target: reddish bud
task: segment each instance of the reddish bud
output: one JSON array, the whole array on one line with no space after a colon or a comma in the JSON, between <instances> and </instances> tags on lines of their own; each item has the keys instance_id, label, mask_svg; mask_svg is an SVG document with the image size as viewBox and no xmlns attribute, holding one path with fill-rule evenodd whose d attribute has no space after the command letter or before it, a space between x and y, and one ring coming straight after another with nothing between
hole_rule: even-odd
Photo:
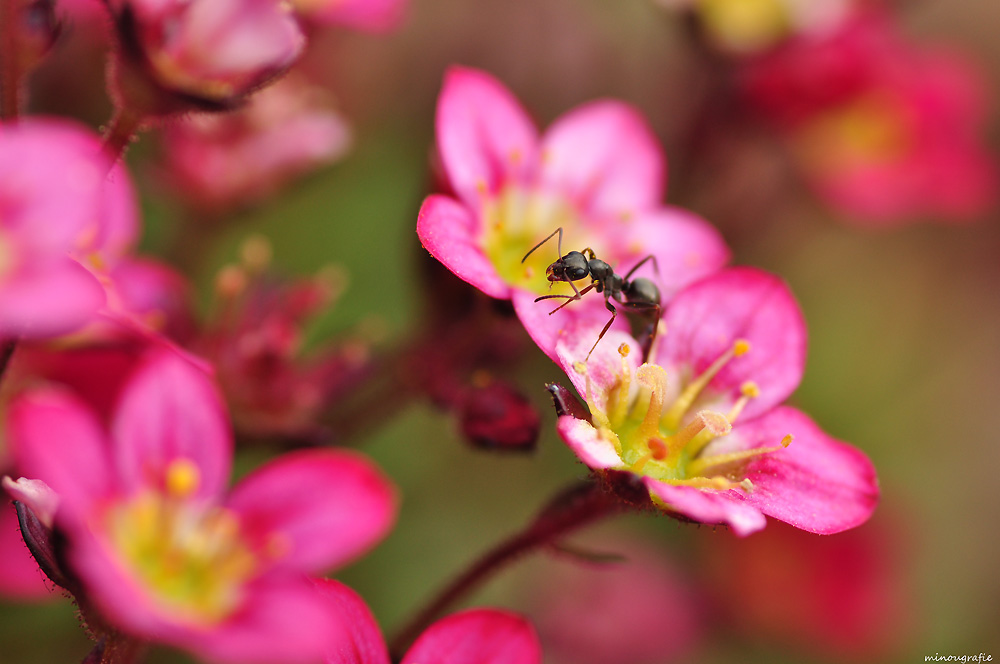
<instances>
[{"instance_id":1,"label":"reddish bud","mask_svg":"<svg viewBox=\"0 0 1000 664\"><path fill-rule=\"evenodd\" d=\"M505 383L494 381L484 386L471 387L464 394L459 412L460 425L463 435L475 446L483 448L517 451L532 451L536 443L540 426L540 417L534 405L520 393Z\"/></svg>"}]
</instances>

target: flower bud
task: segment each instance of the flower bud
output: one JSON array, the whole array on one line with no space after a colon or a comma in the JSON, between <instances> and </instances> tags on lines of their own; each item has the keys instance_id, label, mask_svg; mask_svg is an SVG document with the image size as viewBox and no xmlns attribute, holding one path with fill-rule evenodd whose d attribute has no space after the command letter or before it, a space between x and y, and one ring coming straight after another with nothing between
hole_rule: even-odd
<instances>
[{"instance_id":1,"label":"flower bud","mask_svg":"<svg viewBox=\"0 0 1000 664\"><path fill-rule=\"evenodd\" d=\"M506 383L494 381L486 385L471 387L464 394L459 411L459 419L462 433L475 447L526 452L534 450L540 427L540 417L533 404L520 393Z\"/></svg>"},{"instance_id":2,"label":"flower bud","mask_svg":"<svg viewBox=\"0 0 1000 664\"><path fill-rule=\"evenodd\" d=\"M287 5L276 0L110 0L111 8L120 47L114 64L113 91L117 106L126 108L134 115L161 116L192 110L220 110L235 107L251 92L283 73L300 55L306 41Z\"/></svg>"}]
</instances>

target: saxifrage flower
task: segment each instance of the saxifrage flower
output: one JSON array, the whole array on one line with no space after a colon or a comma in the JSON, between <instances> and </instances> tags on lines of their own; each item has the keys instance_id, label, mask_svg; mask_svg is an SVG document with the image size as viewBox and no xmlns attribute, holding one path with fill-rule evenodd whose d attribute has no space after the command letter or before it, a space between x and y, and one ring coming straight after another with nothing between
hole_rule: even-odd
<instances>
[{"instance_id":1,"label":"saxifrage flower","mask_svg":"<svg viewBox=\"0 0 1000 664\"><path fill-rule=\"evenodd\" d=\"M310 662L337 645L339 618L316 594L307 576L347 562L372 547L387 531L395 519L395 490L371 462L355 452L327 450L303 451L282 456L255 470L227 493L233 444L220 398L208 378L175 352L159 351L146 360L125 387L108 432L86 406L67 393L49 388L22 395L10 408L7 430L22 472L47 483L60 496L55 526L64 532L69 545L64 558L84 589L83 603L97 608L106 621L136 638L173 645L215 662Z\"/></svg>"},{"instance_id":2,"label":"saxifrage flower","mask_svg":"<svg viewBox=\"0 0 1000 664\"><path fill-rule=\"evenodd\" d=\"M716 230L692 213L662 204L667 165L657 140L637 109L615 100L590 102L558 118L542 137L512 93L486 72L455 66L447 73L437 109L436 123L438 148L454 196L435 194L425 200L418 216L417 231L423 246L455 274L492 297L512 300L519 317L541 318L528 329L542 350L554 358L555 340L571 319L586 318L603 323L609 318L600 296L586 297L552 316L546 315L553 307L533 302L540 294L574 292L564 283L553 286L546 278L546 267L558 257L556 238L522 262L528 251L558 228L563 228L562 253L589 247L622 274L650 254L658 264L639 275L653 279L665 301L685 284L718 270L728 260L729 252Z\"/></svg>"},{"instance_id":3,"label":"saxifrage flower","mask_svg":"<svg viewBox=\"0 0 1000 664\"><path fill-rule=\"evenodd\" d=\"M642 367L631 350L636 342L623 332L610 332L585 365L584 360L597 329L582 327L563 337L557 348L560 363L589 406L591 420L564 414L556 425L565 442L594 470L625 470L639 477L654 503L664 510L694 521L728 524L739 536L764 528L765 514L818 534L837 532L863 523L873 511L879 494L874 468L864 453L827 435L802 412L781 404L799 383L804 369L806 334L803 318L788 288L778 278L752 268L733 268L718 273L685 289L673 300L664 317L667 331Z\"/></svg>"}]
</instances>

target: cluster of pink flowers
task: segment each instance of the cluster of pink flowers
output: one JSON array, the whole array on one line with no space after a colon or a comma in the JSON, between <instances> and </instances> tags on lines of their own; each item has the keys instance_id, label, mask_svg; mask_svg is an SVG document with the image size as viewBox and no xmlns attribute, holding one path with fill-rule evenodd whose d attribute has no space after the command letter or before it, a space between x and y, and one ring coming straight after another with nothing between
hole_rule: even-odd
<instances>
[{"instance_id":1,"label":"cluster of pink flowers","mask_svg":"<svg viewBox=\"0 0 1000 664\"><path fill-rule=\"evenodd\" d=\"M588 558L561 541L572 530L613 513L647 511L748 536L779 520L774 548L710 546L705 565L750 570L773 551L806 551L812 567L783 586L817 588L852 609L805 614L791 601L767 606L802 633L827 635L818 625L840 621L859 643L875 639L847 615L892 593L864 592L885 565L864 538L836 551L864 558L857 584L822 585L831 555L796 536L837 534L867 522L881 497L874 465L861 450L835 437L789 401L804 376L808 331L793 289L781 277L752 266L730 266L734 254L717 228L694 212L666 202L667 160L653 123L627 102L605 98L571 109L541 131L513 92L487 71L456 65L446 70L435 114L439 185L411 215L427 260L427 328L389 351L379 347L378 321L364 320L312 344L309 329L346 289L346 272L330 265L307 277L288 277L271 265L271 243L256 235L242 245L240 259L217 270L207 314L196 315L190 283L174 266L137 253L142 224L138 194L122 156L139 131L164 122L155 176L182 196L185 214L221 225L232 211L259 203L298 177L344 156L355 137L333 98L301 62L316 31L337 25L380 34L400 25L406 0L105 0L108 94L115 110L102 136L68 119L24 116L23 79L48 53L60 30L50 2L39 2L33 24L15 2L17 23L0 23L0 476L13 505L0 512L0 593L21 599L49 598L55 585L73 598L94 649L85 661L132 664L157 644L212 662L276 664L540 664L543 642L566 661L638 663L688 655L705 636L709 598L694 598L694 583L639 545L636 568L536 600L539 632L528 617L500 607L452 610L457 601L509 561L537 548ZM734 67L731 90L777 130L815 192L854 216L883 226L930 212L949 219L976 216L994 199L997 173L976 137L984 110L981 86L960 60L902 39L888 14L850 0L662 0L697 17L698 36ZM356 422L375 427L419 397L453 414L463 435L475 447L532 452L541 429L562 440L583 465L584 477L559 493L531 523L459 575L387 645L367 599L329 575L365 556L389 536L399 515L401 492L369 455L346 447ZM545 421L511 375L519 362L531 360L562 377L546 386L556 408L555 423ZM697 582L734 589L758 573L708 570ZM250 469L239 464L238 445L282 452ZM584 605L600 605L627 623L624 630L596 615L576 615ZM747 613L748 629L767 630L774 622ZM643 641L628 630L659 633Z\"/></svg>"}]
</instances>

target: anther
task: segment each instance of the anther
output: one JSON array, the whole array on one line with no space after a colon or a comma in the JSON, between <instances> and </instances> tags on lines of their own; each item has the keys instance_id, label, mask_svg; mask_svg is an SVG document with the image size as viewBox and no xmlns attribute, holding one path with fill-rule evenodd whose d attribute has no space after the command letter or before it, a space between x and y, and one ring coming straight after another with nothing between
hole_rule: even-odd
<instances>
[{"instance_id":1,"label":"anther","mask_svg":"<svg viewBox=\"0 0 1000 664\"><path fill-rule=\"evenodd\" d=\"M741 386L740 390L742 395L736 402L727 416L730 422L734 422L744 409L750 399L757 398L760 394L759 386L754 381L747 381Z\"/></svg>"},{"instance_id":2,"label":"anther","mask_svg":"<svg viewBox=\"0 0 1000 664\"><path fill-rule=\"evenodd\" d=\"M172 461L166 469L165 486L167 492L171 497L182 498L188 497L197 490L200 482L200 470L192 460L184 458L179 458Z\"/></svg>"}]
</instances>

